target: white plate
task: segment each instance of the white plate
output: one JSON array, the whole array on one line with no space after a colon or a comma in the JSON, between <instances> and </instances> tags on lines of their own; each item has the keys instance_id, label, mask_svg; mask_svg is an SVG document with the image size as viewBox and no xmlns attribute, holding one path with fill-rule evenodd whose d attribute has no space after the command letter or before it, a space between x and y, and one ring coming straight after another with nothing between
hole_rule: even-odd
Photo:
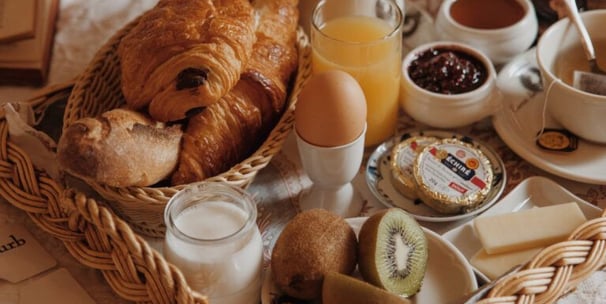
<instances>
[{"instance_id":1,"label":"white plate","mask_svg":"<svg viewBox=\"0 0 606 304\"><path fill-rule=\"evenodd\" d=\"M501 200L491 208L477 217L481 217L533 208L538 207L572 202L576 202L589 220L601 216L601 209L587 202L576 196L555 182L545 177L534 176L526 179L519 184ZM449 231L442 236L452 243L469 260L476 252L482 248L480 241L475 235L473 227L473 222L469 222L463 225ZM490 281L486 276L474 268L474 270L480 279L484 282Z\"/></svg>"},{"instance_id":2,"label":"white plate","mask_svg":"<svg viewBox=\"0 0 606 304\"><path fill-rule=\"evenodd\" d=\"M369 187L374 196L383 204L388 207L397 207L403 209L409 213L419 221L434 222L447 222L456 221L468 218L478 214L482 212L491 206L498 200L504 189L506 182L506 178L505 167L501 159L495 151L491 147L473 139L462 135L446 131L431 130L410 132L403 135L417 136L420 135L444 138L455 137L471 143L477 148L481 150L490 161L493 167L494 179L492 187L486 198L478 208L466 213L453 215L443 214L435 211L418 200L412 200L400 194L394 187L391 181L390 160L392 147L402 136L387 141L376 148L369 158L366 167L366 180Z\"/></svg>"},{"instance_id":3,"label":"white plate","mask_svg":"<svg viewBox=\"0 0 606 304\"><path fill-rule=\"evenodd\" d=\"M477 289L477 283L472 269L466 258L450 243L434 232L428 229L423 228L428 241L429 249L428 267L420 292L411 298L412 303L423 304L446 303L454 299L458 299ZM271 274L271 270L268 268L264 279L261 296L262 304L271 304L280 303L277 300L281 293L273 281ZM346 219L357 234L367 217L358 217Z\"/></svg>"},{"instance_id":4,"label":"white plate","mask_svg":"<svg viewBox=\"0 0 606 304\"><path fill-rule=\"evenodd\" d=\"M504 108L493 116L493 126L500 137L512 150L522 158L539 168L555 175L576 181L594 184L606 184L606 145L599 145L579 139L578 150L571 152L554 152L541 149L535 144L535 136L541 128L544 99L534 48L516 58L506 65L498 74L497 85L504 94ZM561 127L545 112L545 127Z\"/></svg>"}]
</instances>

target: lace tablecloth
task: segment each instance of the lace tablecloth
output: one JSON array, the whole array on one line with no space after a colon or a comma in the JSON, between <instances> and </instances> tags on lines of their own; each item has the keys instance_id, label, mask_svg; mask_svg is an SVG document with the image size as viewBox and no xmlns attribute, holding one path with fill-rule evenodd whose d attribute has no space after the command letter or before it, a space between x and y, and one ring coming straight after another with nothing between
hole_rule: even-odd
<instances>
[{"instance_id":1,"label":"lace tablecloth","mask_svg":"<svg viewBox=\"0 0 606 304\"><path fill-rule=\"evenodd\" d=\"M155 4L158 0L119 0L107 1L61 0L61 10L50 73L49 85L71 81L81 72L97 50L114 32L143 11ZM294 138L290 137L286 142L283 150L277 154L268 167L260 172L248 190L255 195L259 203L259 222L266 248L271 248L281 229L299 210L299 197L311 184L300 166ZM507 174L507 181L503 196L526 178L536 175L547 176L583 199L602 208L606 207L606 186L584 184L557 177L540 170L523 160L512 152L499 137L492 127L490 119L482 121L455 131L474 137L492 146L503 159ZM0 202L0 222L9 222L22 223L43 243L45 248L59 261L59 265L68 269L98 303L121 303L125 302L112 292L100 273L84 266L71 257L61 243L39 229L28 219L26 214L4 202ZM589 282L581 286L577 292L562 299L561 303L606 303L606 272L597 272ZM361 215L368 215L383 207L369 191L362 170L352 183L364 198L364 206ZM27 99L37 89L25 87L0 87L0 102L19 101ZM441 0L415 0L419 6L430 12L435 12ZM406 130L416 126L408 117L402 116L400 130ZM440 232L444 232L442 227L428 224L429 228ZM310 5L308 0L301 0L304 5ZM153 243L159 244L159 240L149 240ZM269 256L268 249L265 257ZM303 14L307 8L303 7Z\"/></svg>"}]
</instances>

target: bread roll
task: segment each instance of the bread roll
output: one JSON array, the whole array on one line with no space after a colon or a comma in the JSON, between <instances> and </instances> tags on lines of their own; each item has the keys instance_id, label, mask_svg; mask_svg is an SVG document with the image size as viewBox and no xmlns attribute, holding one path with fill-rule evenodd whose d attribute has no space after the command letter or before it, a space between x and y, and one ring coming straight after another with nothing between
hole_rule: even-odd
<instances>
[{"instance_id":1,"label":"bread roll","mask_svg":"<svg viewBox=\"0 0 606 304\"><path fill-rule=\"evenodd\" d=\"M172 173L177 164L182 134L180 126L167 127L163 124L154 122L149 118L139 112L123 109L116 109L106 112L96 118L83 118L70 125L62 135L59 141L57 155L60 166L65 170L73 175L115 187L146 186L152 185L164 179Z\"/></svg>"},{"instance_id":2,"label":"bread roll","mask_svg":"<svg viewBox=\"0 0 606 304\"><path fill-rule=\"evenodd\" d=\"M161 0L157 5L143 15L136 26L122 39L118 48L122 75L121 86L127 103L131 108L139 110L149 106L149 114L156 120L165 122L183 119L192 108L207 106L217 101L229 91L237 82L249 59L255 39L255 22L253 8L248 0Z\"/></svg>"}]
</instances>

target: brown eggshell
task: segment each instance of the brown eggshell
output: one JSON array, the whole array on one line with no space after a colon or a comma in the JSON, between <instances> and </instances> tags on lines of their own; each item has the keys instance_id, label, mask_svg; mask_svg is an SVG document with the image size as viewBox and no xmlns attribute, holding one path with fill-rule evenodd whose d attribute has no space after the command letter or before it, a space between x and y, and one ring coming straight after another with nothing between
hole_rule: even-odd
<instances>
[{"instance_id":1,"label":"brown eggshell","mask_svg":"<svg viewBox=\"0 0 606 304\"><path fill-rule=\"evenodd\" d=\"M346 72L334 70L312 75L303 88L298 98L295 111L295 129L299 136L307 142L313 145L325 147L335 147L350 143L361 135L365 127L367 110L365 96L358 82Z\"/></svg>"}]
</instances>

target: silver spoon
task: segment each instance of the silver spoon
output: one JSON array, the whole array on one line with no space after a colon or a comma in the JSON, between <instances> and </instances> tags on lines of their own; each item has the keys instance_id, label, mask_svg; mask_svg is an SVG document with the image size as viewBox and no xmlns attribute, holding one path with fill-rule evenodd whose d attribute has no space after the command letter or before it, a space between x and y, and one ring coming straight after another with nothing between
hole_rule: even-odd
<instances>
[{"instance_id":1,"label":"silver spoon","mask_svg":"<svg viewBox=\"0 0 606 304\"><path fill-rule=\"evenodd\" d=\"M565 9L567 15L569 19L574 25L580 35L582 44L588 61L590 66L591 72L599 74L606 74L606 72L599 68L596 61L595 50L588 32L579 14L577 5L575 0L560 0L559 2L563 5L562 8Z\"/></svg>"}]
</instances>

